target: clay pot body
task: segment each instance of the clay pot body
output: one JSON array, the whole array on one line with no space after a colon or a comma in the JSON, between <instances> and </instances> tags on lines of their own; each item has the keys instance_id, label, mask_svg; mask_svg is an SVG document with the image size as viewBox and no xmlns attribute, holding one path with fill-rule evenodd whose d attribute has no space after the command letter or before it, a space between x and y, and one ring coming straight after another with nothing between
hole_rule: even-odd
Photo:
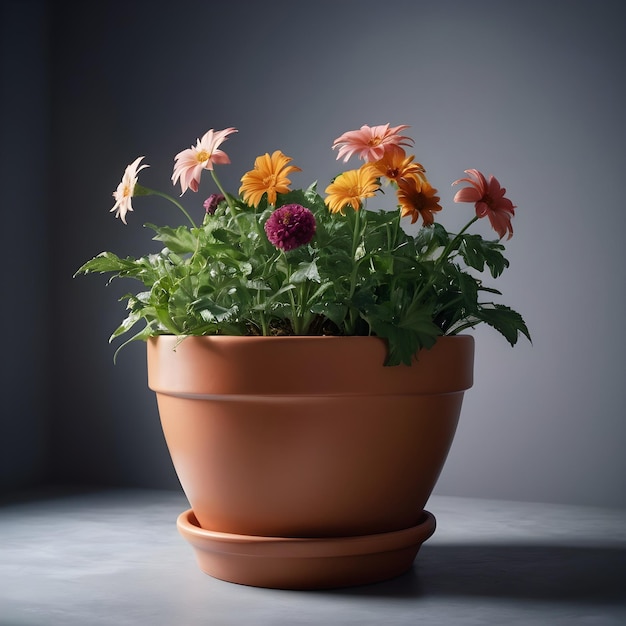
<instances>
[{"instance_id":1,"label":"clay pot body","mask_svg":"<svg viewBox=\"0 0 626 626\"><path fill-rule=\"evenodd\" d=\"M424 523L424 508L444 464L457 427L464 391L472 385L474 343L472 336L442 337L431 350L422 350L413 366L384 367L386 343L373 337L186 337L160 336L148 341L148 383L156 393L163 431L179 479L194 514L185 516L185 528L231 537L281 538L281 543L290 538L324 539L349 538L404 532ZM325 587L323 576L316 585L277 583L263 586ZM232 574L223 578L255 585Z\"/></svg>"}]
</instances>

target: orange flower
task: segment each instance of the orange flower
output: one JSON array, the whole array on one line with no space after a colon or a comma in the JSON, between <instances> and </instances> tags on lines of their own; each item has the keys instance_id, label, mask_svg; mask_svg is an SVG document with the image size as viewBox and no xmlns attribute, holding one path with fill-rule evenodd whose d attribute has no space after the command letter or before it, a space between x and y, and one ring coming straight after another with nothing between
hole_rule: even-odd
<instances>
[{"instance_id":1,"label":"orange flower","mask_svg":"<svg viewBox=\"0 0 626 626\"><path fill-rule=\"evenodd\" d=\"M419 163L413 163L414 155L407 156L404 150L397 146L389 146L383 157L379 160L371 164L378 174L398 183L403 179L411 177L417 178L419 182L426 180L424 176L425 168Z\"/></svg>"},{"instance_id":2,"label":"orange flower","mask_svg":"<svg viewBox=\"0 0 626 626\"><path fill-rule=\"evenodd\" d=\"M268 204L276 204L277 193L287 193L291 182L287 175L294 171L302 171L297 166L287 165L292 159L277 150L271 156L267 153L255 158L254 169L246 173L241 179L241 186L239 192L248 205L256 207L261 201L263 194L267 193Z\"/></svg>"},{"instance_id":3,"label":"orange flower","mask_svg":"<svg viewBox=\"0 0 626 626\"><path fill-rule=\"evenodd\" d=\"M434 213L441 210L439 202L440 198L436 195L437 190L430 185L425 179L420 182L415 178L411 177L400 181L398 191L398 200L400 205L402 217L410 216L412 224L416 222L420 216L425 227L434 223Z\"/></svg>"},{"instance_id":4,"label":"orange flower","mask_svg":"<svg viewBox=\"0 0 626 626\"><path fill-rule=\"evenodd\" d=\"M344 208L349 205L356 211L360 209L362 205L362 199L373 196L379 188L376 172L369 163L356 170L349 170L337 176L334 180L325 190L328 195L325 202L331 212L344 214Z\"/></svg>"}]
</instances>

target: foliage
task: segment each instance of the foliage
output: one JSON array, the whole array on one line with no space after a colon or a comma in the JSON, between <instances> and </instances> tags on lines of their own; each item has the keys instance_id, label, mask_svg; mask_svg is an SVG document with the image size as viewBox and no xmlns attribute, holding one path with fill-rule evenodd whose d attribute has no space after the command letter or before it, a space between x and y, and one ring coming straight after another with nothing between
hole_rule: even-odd
<instances>
[{"instance_id":1,"label":"foliage","mask_svg":"<svg viewBox=\"0 0 626 626\"><path fill-rule=\"evenodd\" d=\"M521 315L491 299L500 292L483 284L480 276L487 272L495 280L508 266L500 240L489 241L467 231L478 215L460 232L452 235L439 223L427 224L427 218L414 236L403 228L403 210L377 211L348 205L345 213L331 211L314 184L308 188L264 193L255 207L241 197L228 194L213 197L202 223L172 227L147 224L163 247L160 253L124 258L105 251L83 265L76 274L101 273L138 280L144 288L124 295L128 314L111 336L112 340L130 332L128 342L160 334L191 335L227 334L232 335L375 335L388 340L388 365L411 362L418 350L432 346L440 334L453 335L483 322L493 327L514 346L520 333L531 338ZM286 251L270 241L264 227L274 210L294 204L309 210L315 218L315 232L307 243ZM127 198L158 193L136 184L136 172ZM221 188L212 168L210 173Z\"/></svg>"}]
</instances>

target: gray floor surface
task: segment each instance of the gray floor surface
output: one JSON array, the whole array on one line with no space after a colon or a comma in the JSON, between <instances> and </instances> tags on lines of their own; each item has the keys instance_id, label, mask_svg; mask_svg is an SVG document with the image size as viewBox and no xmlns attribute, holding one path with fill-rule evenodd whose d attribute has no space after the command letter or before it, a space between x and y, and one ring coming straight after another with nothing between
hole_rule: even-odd
<instances>
[{"instance_id":1,"label":"gray floor surface","mask_svg":"<svg viewBox=\"0 0 626 626\"><path fill-rule=\"evenodd\" d=\"M399 625L453 626L458 625L622 626L626 624L626 511L433 496L427 507L437 518L438 526L434 536L423 546L410 572L395 579L378 584L333 591L284 591L248 587L214 579L199 571L191 548L176 531L175 519L188 505L183 493L163 491L119 490L15 500L0 505L0 625L5 626L210 626Z\"/></svg>"}]
</instances>

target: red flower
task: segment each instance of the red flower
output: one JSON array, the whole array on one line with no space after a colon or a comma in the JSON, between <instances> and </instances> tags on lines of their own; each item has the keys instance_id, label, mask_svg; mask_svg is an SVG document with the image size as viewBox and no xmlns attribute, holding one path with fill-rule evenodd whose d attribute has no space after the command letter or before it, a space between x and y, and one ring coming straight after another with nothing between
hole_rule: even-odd
<instances>
[{"instance_id":1,"label":"red flower","mask_svg":"<svg viewBox=\"0 0 626 626\"><path fill-rule=\"evenodd\" d=\"M316 223L314 215L309 209L297 204L291 204L282 206L274 211L266 222L264 228L270 242L277 248L287 251L297 248L310 242L316 232Z\"/></svg>"},{"instance_id":2,"label":"red flower","mask_svg":"<svg viewBox=\"0 0 626 626\"><path fill-rule=\"evenodd\" d=\"M469 182L472 187L465 187L459 190L454 197L455 202L475 202L476 215L480 218L487 216L493 228L498 234L501 240L508 233L508 240L513 234L511 219L514 215L516 206L505 196L506 189L501 187L497 179L490 175L488 182L482 173L474 169L464 170L471 178L464 178L454 181L453 185L463 182Z\"/></svg>"},{"instance_id":3,"label":"red flower","mask_svg":"<svg viewBox=\"0 0 626 626\"><path fill-rule=\"evenodd\" d=\"M212 215L214 214L220 202L222 202L225 200L225 196L222 194L212 194L204 201L203 205L205 209L207 214Z\"/></svg>"}]
</instances>

